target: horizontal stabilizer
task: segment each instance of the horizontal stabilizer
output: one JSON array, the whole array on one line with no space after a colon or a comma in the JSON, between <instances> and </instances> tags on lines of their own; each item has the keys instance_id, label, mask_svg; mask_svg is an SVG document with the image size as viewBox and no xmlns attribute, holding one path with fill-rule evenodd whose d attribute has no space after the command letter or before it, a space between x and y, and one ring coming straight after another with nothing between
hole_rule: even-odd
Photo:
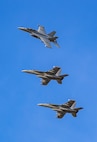
<instances>
[{"instance_id":1,"label":"horizontal stabilizer","mask_svg":"<svg viewBox=\"0 0 97 142\"><path fill-rule=\"evenodd\" d=\"M80 108L77 108L73 109L77 111L76 112L72 112L72 114L75 118L76 117L79 110L83 109L81 106Z\"/></svg>"},{"instance_id":2,"label":"horizontal stabilizer","mask_svg":"<svg viewBox=\"0 0 97 142\"><path fill-rule=\"evenodd\" d=\"M73 111L72 116L75 117L77 116L75 111L74 113Z\"/></svg>"},{"instance_id":3,"label":"horizontal stabilizer","mask_svg":"<svg viewBox=\"0 0 97 142\"><path fill-rule=\"evenodd\" d=\"M63 78L62 79L67 76L69 76L69 74L64 74L59 76Z\"/></svg>"},{"instance_id":4,"label":"horizontal stabilizer","mask_svg":"<svg viewBox=\"0 0 97 142\"><path fill-rule=\"evenodd\" d=\"M64 113L60 112L57 112L57 118L61 118L65 115L65 111Z\"/></svg>"},{"instance_id":5,"label":"horizontal stabilizer","mask_svg":"<svg viewBox=\"0 0 97 142\"><path fill-rule=\"evenodd\" d=\"M53 42L57 47L60 47L56 40Z\"/></svg>"},{"instance_id":6,"label":"horizontal stabilizer","mask_svg":"<svg viewBox=\"0 0 97 142\"><path fill-rule=\"evenodd\" d=\"M59 80L56 81L60 84L62 84L62 80L57 79Z\"/></svg>"},{"instance_id":7,"label":"horizontal stabilizer","mask_svg":"<svg viewBox=\"0 0 97 142\"><path fill-rule=\"evenodd\" d=\"M77 108L73 109L77 111L77 112L82 109L84 108L82 107Z\"/></svg>"}]
</instances>

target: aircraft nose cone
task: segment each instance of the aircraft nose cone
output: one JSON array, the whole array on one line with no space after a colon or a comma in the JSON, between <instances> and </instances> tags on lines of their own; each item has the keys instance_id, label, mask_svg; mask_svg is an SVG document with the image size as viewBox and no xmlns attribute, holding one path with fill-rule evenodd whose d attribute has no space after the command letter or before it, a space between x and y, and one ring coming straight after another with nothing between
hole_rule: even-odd
<instances>
[{"instance_id":1,"label":"aircraft nose cone","mask_svg":"<svg viewBox=\"0 0 97 142\"><path fill-rule=\"evenodd\" d=\"M48 105L49 104L44 104L40 103L36 105L41 106L47 107Z\"/></svg>"},{"instance_id":2,"label":"aircraft nose cone","mask_svg":"<svg viewBox=\"0 0 97 142\"><path fill-rule=\"evenodd\" d=\"M22 70L22 72L27 72L29 70Z\"/></svg>"},{"instance_id":3,"label":"aircraft nose cone","mask_svg":"<svg viewBox=\"0 0 97 142\"><path fill-rule=\"evenodd\" d=\"M37 104L38 106L42 106L42 104Z\"/></svg>"},{"instance_id":4,"label":"aircraft nose cone","mask_svg":"<svg viewBox=\"0 0 97 142\"><path fill-rule=\"evenodd\" d=\"M33 74L34 73L33 70L22 70L22 72Z\"/></svg>"},{"instance_id":5,"label":"aircraft nose cone","mask_svg":"<svg viewBox=\"0 0 97 142\"><path fill-rule=\"evenodd\" d=\"M46 104L42 104L40 103L36 105L46 107Z\"/></svg>"},{"instance_id":6,"label":"aircraft nose cone","mask_svg":"<svg viewBox=\"0 0 97 142\"><path fill-rule=\"evenodd\" d=\"M23 30L25 28L23 27L18 27L18 29Z\"/></svg>"},{"instance_id":7,"label":"aircraft nose cone","mask_svg":"<svg viewBox=\"0 0 97 142\"><path fill-rule=\"evenodd\" d=\"M29 32L29 29L24 27L18 27L18 29L24 31Z\"/></svg>"}]
</instances>

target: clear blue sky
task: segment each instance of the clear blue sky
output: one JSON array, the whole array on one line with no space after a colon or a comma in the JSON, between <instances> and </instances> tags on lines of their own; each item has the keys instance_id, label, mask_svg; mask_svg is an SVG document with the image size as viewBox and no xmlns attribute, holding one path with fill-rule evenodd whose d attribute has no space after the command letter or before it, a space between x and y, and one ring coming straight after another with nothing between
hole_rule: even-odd
<instances>
[{"instance_id":1,"label":"clear blue sky","mask_svg":"<svg viewBox=\"0 0 97 142\"><path fill-rule=\"evenodd\" d=\"M78 142L97 142L97 1L95 0L52 0L9 0L4 0L0 2L0 64L1 68L0 73L0 136L0 142L69 142L73 141ZM33 28L37 29L38 24L45 26L47 33L48 33L56 29L58 38L58 42L62 48L57 48L52 43L52 49L46 48L42 42L32 37L28 34L24 32L17 29L17 27L21 26ZM54 66L60 66L62 69L62 73L67 73L71 76L65 78L62 85L59 85L56 81L52 81L46 86L40 85L41 79L33 75L26 74L21 72L22 69L35 69L47 71ZM79 112L77 118L73 118L70 114L66 115L63 119L57 119L55 112L49 109L37 106L38 103L50 103L61 104L67 101L69 99L75 99L77 102L77 107L84 107L84 109Z\"/></svg>"}]
</instances>

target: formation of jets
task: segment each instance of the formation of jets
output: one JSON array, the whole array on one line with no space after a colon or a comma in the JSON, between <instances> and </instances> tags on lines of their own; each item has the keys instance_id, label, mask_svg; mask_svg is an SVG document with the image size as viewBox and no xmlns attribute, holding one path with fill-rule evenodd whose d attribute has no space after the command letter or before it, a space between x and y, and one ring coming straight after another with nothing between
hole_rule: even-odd
<instances>
[{"instance_id":1,"label":"formation of jets","mask_svg":"<svg viewBox=\"0 0 97 142\"><path fill-rule=\"evenodd\" d=\"M30 33L30 35L41 40L45 45L47 47L51 48L51 46L50 42L52 42L58 47L60 47L59 44L58 44L56 39L59 37L53 35L57 34L56 33L56 31L53 31L48 34L46 32L44 27L43 26L39 26L38 29L39 30L32 29L32 28L18 27L19 29L24 31Z\"/></svg>"},{"instance_id":2,"label":"formation of jets","mask_svg":"<svg viewBox=\"0 0 97 142\"><path fill-rule=\"evenodd\" d=\"M62 79L63 81L64 77L68 76L68 74L62 74L64 75L59 74L61 73L61 68L56 66L57 67L52 67L54 68L48 71L44 71L32 70L23 70L21 71L26 73L33 74L34 74L41 78L42 78L42 85L47 85L51 80L55 80L60 84L62 84ZM51 33L47 34L44 27L39 25L38 30L32 29L33 28L18 27L19 29L24 31L30 33L30 35L41 40L45 45L47 47L51 48L51 44L49 43L53 42L58 48L59 46L59 44L57 42L57 38L59 37L55 36L56 32L57 31L52 31ZM69 101L61 105L52 104L42 103L37 105L41 106L46 107L53 109L55 111L57 111L57 118L61 118L67 113L71 113L73 117L76 117L79 110L83 109L82 107L76 108L75 109L76 101L74 100L69 100Z\"/></svg>"},{"instance_id":3,"label":"formation of jets","mask_svg":"<svg viewBox=\"0 0 97 142\"><path fill-rule=\"evenodd\" d=\"M42 78L42 85L47 85L50 81L51 80L55 80L60 84L62 84L62 80L65 79L63 78L69 75L67 74L60 75L61 69L60 67L54 67L54 68L50 70L45 72L36 70L22 70L22 72L29 73L30 74L34 74L41 78Z\"/></svg>"}]
</instances>

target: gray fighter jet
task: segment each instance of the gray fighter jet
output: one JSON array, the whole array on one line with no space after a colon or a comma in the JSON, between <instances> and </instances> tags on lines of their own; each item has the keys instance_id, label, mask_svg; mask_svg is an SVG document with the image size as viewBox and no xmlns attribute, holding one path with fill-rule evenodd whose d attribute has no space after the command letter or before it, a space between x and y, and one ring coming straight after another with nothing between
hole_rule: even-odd
<instances>
[{"instance_id":1,"label":"gray fighter jet","mask_svg":"<svg viewBox=\"0 0 97 142\"><path fill-rule=\"evenodd\" d=\"M27 32L31 34L30 35L41 40L45 45L47 47L51 48L50 42L53 42L58 48L59 46L56 39L59 37L55 36L54 36L56 32L57 31L52 31L51 33L47 34L44 27L43 26L39 26L38 29L39 30L35 30L30 28L18 27L19 29Z\"/></svg>"},{"instance_id":2,"label":"gray fighter jet","mask_svg":"<svg viewBox=\"0 0 97 142\"><path fill-rule=\"evenodd\" d=\"M61 105L51 104L39 104L37 105L42 106L50 108L54 110L55 111L57 111L57 118L61 118L67 113L71 113L73 117L76 117L77 116L77 112L82 109L84 109L82 107L76 108L75 109L76 101L72 100L70 100L66 103Z\"/></svg>"},{"instance_id":3,"label":"gray fighter jet","mask_svg":"<svg viewBox=\"0 0 97 142\"><path fill-rule=\"evenodd\" d=\"M22 70L22 72L33 74L37 75L38 77L42 78L42 85L47 85L50 81L51 80L55 80L60 84L62 84L62 80L65 79L63 78L69 75L67 74L60 75L61 69L60 67L52 67L54 68L50 70L45 72L36 70Z\"/></svg>"}]
</instances>

